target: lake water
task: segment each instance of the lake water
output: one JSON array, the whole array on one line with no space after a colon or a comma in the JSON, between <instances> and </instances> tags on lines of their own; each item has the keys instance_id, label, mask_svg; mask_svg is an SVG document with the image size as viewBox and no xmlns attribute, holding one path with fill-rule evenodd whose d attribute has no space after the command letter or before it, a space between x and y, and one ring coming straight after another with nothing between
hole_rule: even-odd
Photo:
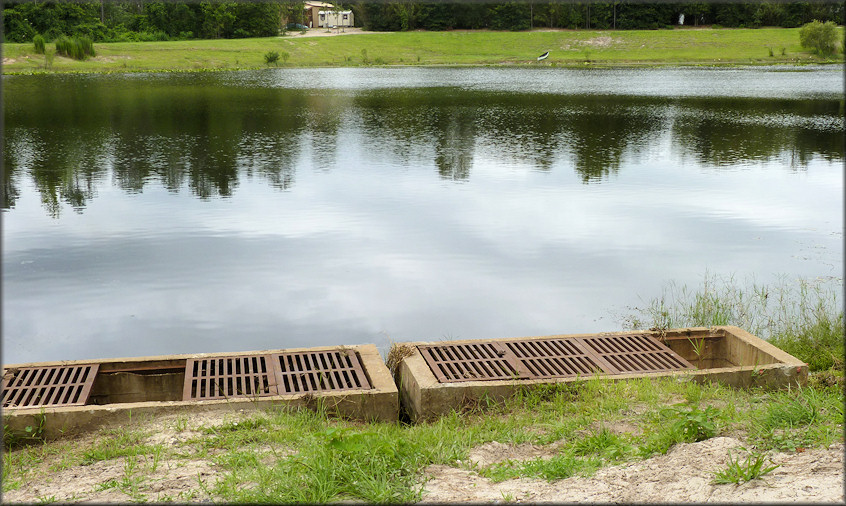
<instances>
[{"instance_id":1,"label":"lake water","mask_svg":"<svg viewBox=\"0 0 846 506\"><path fill-rule=\"evenodd\" d=\"M3 355L4 363L372 343L386 349L391 341L487 338L622 330L618 315L659 295L668 282L697 286L706 273L768 282L780 278L843 278L843 66L812 68L570 69L446 68L290 69L192 74L4 76Z\"/></svg>"}]
</instances>

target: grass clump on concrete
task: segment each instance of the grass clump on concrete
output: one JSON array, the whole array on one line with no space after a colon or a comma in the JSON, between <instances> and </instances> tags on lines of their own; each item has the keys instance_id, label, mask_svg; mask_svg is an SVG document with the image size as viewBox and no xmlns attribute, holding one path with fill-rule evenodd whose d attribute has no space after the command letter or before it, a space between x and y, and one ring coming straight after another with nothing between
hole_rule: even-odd
<instances>
[{"instance_id":1,"label":"grass clump on concrete","mask_svg":"<svg viewBox=\"0 0 846 506\"><path fill-rule=\"evenodd\" d=\"M666 285L662 295L649 301L643 308L632 308L634 312L624 318L624 325L632 329L655 328L674 328L700 326L736 325L769 342L809 364L809 369L814 372L830 370L843 371L844 343L843 305L839 295L843 282L838 279L797 280L793 283L783 279L774 284L760 284L752 280L740 282L732 277L725 278L706 273L701 285L693 289L673 283Z\"/></svg>"}]
</instances>

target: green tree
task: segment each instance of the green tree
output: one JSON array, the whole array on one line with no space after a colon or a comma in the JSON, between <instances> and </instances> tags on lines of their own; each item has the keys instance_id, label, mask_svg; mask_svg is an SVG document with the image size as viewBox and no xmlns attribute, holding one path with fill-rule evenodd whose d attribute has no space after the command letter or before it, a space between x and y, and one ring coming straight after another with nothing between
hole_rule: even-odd
<instances>
[{"instance_id":1,"label":"green tree","mask_svg":"<svg viewBox=\"0 0 846 506\"><path fill-rule=\"evenodd\" d=\"M837 41L837 34L835 22L829 21L823 23L817 20L815 20L810 23L805 24L800 30L799 34L802 47L809 49L822 56L826 56L832 54L836 51Z\"/></svg>"}]
</instances>

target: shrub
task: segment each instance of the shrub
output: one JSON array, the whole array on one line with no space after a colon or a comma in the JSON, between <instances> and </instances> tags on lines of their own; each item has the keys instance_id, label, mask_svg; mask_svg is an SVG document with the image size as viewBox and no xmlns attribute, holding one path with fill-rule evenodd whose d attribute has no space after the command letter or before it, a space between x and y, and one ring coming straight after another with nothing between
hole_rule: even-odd
<instances>
[{"instance_id":1,"label":"shrub","mask_svg":"<svg viewBox=\"0 0 846 506\"><path fill-rule=\"evenodd\" d=\"M45 54L45 41L42 35L38 34L33 37L34 47L36 54Z\"/></svg>"},{"instance_id":2,"label":"shrub","mask_svg":"<svg viewBox=\"0 0 846 506\"><path fill-rule=\"evenodd\" d=\"M275 66L278 62L280 56L278 52L276 51L270 51L266 53L265 52L264 59L267 65L274 64Z\"/></svg>"},{"instance_id":3,"label":"shrub","mask_svg":"<svg viewBox=\"0 0 846 506\"><path fill-rule=\"evenodd\" d=\"M800 43L803 48L809 49L822 56L826 56L835 52L837 47L837 41L836 24L831 21L823 23L817 20L815 20L810 23L805 24L800 30Z\"/></svg>"}]
</instances>

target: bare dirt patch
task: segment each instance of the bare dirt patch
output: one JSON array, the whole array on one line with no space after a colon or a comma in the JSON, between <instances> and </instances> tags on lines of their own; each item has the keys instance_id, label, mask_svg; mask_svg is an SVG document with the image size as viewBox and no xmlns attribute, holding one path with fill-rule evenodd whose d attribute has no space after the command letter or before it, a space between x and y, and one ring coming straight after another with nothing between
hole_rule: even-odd
<instances>
[{"instance_id":1,"label":"bare dirt patch","mask_svg":"<svg viewBox=\"0 0 846 506\"><path fill-rule=\"evenodd\" d=\"M312 28L301 34L299 31L289 31L285 37L286 38L290 37L294 38L311 37L322 37L340 35L349 35L365 33L361 28L351 27L346 27L339 30L334 28L330 30L323 28Z\"/></svg>"},{"instance_id":2,"label":"bare dirt patch","mask_svg":"<svg viewBox=\"0 0 846 506\"><path fill-rule=\"evenodd\" d=\"M494 441L485 444L472 450L469 455L469 460L472 464L485 467L493 464L510 460L528 460L540 458L545 459L550 458L557 454L561 443L544 446L540 446L527 443L516 445L509 445Z\"/></svg>"},{"instance_id":3,"label":"bare dirt patch","mask_svg":"<svg viewBox=\"0 0 846 506\"><path fill-rule=\"evenodd\" d=\"M425 471L430 480L425 484L423 502L498 502L509 501L554 502L674 503L683 502L799 502L842 503L844 499L843 486L843 443L838 443L829 448L788 454L780 453L773 456L773 461L781 466L761 479L739 485L716 485L712 483L715 472L725 467L731 450L735 458L740 455L741 440L719 436L703 442L677 445L668 454L642 461L603 468L591 477L573 477L553 482L531 479L518 479L494 483L471 471L444 466L431 466Z\"/></svg>"},{"instance_id":4,"label":"bare dirt patch","mask_svg":"<svg viewBox=\"0 0 846 506\"><path fill-rule=\"evenodd\" d=\"M599 36L583 41L582 44L594 47L603 48L610 47L613 41L612 37L608 36Z\"/></svg>"},{"instance_id":5,"label":"bare dirt patch","mask_svg":"<svg viewBox=\"0 0 846 506\"><path fill-rule=\"evenodd\" d=\"M213 483L217 472L213 463L206 460L181 460L168 459L155 463L152 456L127 457L97 462L83 466L75 466L51 474L47 480L39 480L3 494L3 503L31 503L48 500L62 502L95 502L102 503L125 502L137 502L143 500L174 500L179 502L200 501L209 498L200 485L200 481Z\"/></svg>"}]
</instances>

